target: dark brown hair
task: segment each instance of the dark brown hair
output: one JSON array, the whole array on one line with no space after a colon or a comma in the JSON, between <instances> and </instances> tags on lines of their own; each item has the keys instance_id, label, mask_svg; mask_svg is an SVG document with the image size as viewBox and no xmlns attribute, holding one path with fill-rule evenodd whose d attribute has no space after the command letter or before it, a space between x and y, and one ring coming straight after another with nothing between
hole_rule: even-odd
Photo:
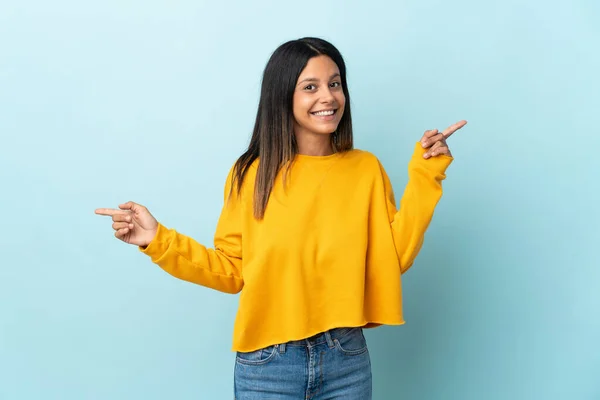
<instances>
[{"instance_id":1,"label":"dark brown hair","mask_svg":"<svg viewBox=\"0 0 600 400\"><path fill-rule=\"evenodd\" d=\"M234 166L231 191L237 184L237 191L240 195L244 178L253 162L259 158L259 163L255 181L253 209L255 218L262 219L276 178L283 165L289 165L297 153L297 146L294 133L293 98L297 80L311 58L322 55L330 57L336 64L339 70L346 102L344 113L336 131L330 135L334 152L348 151L353 148L353 138L350 105L350 98L346 78L346 67L341 54L332 44L322 39L309 37L287 42L278 47L269 59L263 74L260 99L252 136L247 150L239 157Z\"/></svg>"}]
</instances>

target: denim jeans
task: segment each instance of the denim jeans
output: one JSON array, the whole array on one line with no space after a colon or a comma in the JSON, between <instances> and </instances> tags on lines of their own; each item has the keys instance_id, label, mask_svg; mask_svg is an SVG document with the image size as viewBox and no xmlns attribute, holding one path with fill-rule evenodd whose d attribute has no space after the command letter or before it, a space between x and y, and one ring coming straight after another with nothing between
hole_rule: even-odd
<instances>
[{"instance_id":1,"label":"denim jeans","mask_svg":"<svg viewBox=\"0 0 600 400\"><path fill-rule=\"evenodd\" d=\"M307 339L278 344L247 353L237 352L234 376L234 391L236 400L276 399L281 400L321 400L325 399L370 400L372 396L372 380L370 356L362 328L338 328L314 336Z\"/></svg>"}]
</instances>

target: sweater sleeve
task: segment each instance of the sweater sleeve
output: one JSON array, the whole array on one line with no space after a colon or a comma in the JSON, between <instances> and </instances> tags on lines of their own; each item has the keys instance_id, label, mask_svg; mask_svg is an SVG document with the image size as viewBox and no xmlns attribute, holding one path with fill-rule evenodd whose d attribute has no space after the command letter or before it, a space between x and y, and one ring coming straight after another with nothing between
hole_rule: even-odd
<instances>
[{"instance_id":1,"label":"sweater sleeve","mask_svg":"<svg viewBox=\"0 0 600 400\"><path fill-rule=\"evenodd\" d=\"M214 248L208 248L193 239L159 223L158 229L155 237L147 247L139 248L141 252L149 256L152 261L174 277L220 291L228 293L239 293L243 286L242 270L241 203L236 191L229 198L229 190L232 179L232 169L226 179L224 198L224 204L219 218L214 238Z\"/></svg>"},{"instance_id":2,"label":"sweater sleeve","mask_svg":"<svg viewBox=\"0 0 600 400\"><path fill-rule=\"evenodd\" d=\"M442 181L446 178L445 171L454 159L450 156L442 155L427 159L422 158L427 149L422 148L421 143L416 143L413 155L408 165L408 181L401 199L399 209L397 209L393 190L388 176L382 167L385 188L388 205L388 215L390 220L396 251L400 262L401 272L405 273L412 265L423 245L425 233L433 217L434 210L442 195Z\"/></svg>"}]
</instances>

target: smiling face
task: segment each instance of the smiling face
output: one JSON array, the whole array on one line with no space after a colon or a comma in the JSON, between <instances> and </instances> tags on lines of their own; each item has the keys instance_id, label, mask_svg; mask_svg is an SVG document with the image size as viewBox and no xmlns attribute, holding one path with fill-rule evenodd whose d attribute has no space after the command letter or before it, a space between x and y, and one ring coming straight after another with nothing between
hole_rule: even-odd
<instances>
[{"instance_id":1,"label":"smiling face","mask_svg":"<svg viewBox=\"0 0 600 400\"><path fill-rule=\"evenodd\" d=\"M319 135L329 135L336 130L343 115L346 100L342 87L342 81L338 67L332 59L327 56L321 55L310 59L298 79L293 98L294 132L296 136Z\"/></svg>"}]
</instances>

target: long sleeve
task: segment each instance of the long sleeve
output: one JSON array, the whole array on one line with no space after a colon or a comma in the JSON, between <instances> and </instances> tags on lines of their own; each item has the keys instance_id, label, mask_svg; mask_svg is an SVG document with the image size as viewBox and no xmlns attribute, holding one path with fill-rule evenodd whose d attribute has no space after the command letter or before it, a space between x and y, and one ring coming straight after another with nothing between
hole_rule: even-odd
<instances>
[{"instance_id":1,"label":"long sleeve","mask_svg":"<svg viewBox=\"0 0 600 400\"><path fill-rule=\"evenodd\" d=\"M241 204L235 190L229 199L229 188L231 184L232 172L230 171L226 181L224 203L214 237L214 248L208 248L193 239L159 223L157 234L151 243L145 248L139 248L142 252L150 256L152 261L174 277L220 291L228 293L236 293L240 292L244 284L242 276L242 265Z\"/></svg>"},{"instance_id":2,"label":"long sleeve","mask_svg":"<svg viewBox=\"0 0 600 400\"><path fill-rule=\"evenodd\" d=\"M418 142L408 166L408 182L400 202L399 210L397 210L393 191L389 178L382 167L388 207L388 214L390 219L396 250L400 263L402 273L406 272L413 264L423 244L425 233L433 217L434 210L442 195L442 182L445 178L445 171L454 159L450 156L442 155L425 160L422 155L427 151Z\"/></svg>"}]
</instances>

